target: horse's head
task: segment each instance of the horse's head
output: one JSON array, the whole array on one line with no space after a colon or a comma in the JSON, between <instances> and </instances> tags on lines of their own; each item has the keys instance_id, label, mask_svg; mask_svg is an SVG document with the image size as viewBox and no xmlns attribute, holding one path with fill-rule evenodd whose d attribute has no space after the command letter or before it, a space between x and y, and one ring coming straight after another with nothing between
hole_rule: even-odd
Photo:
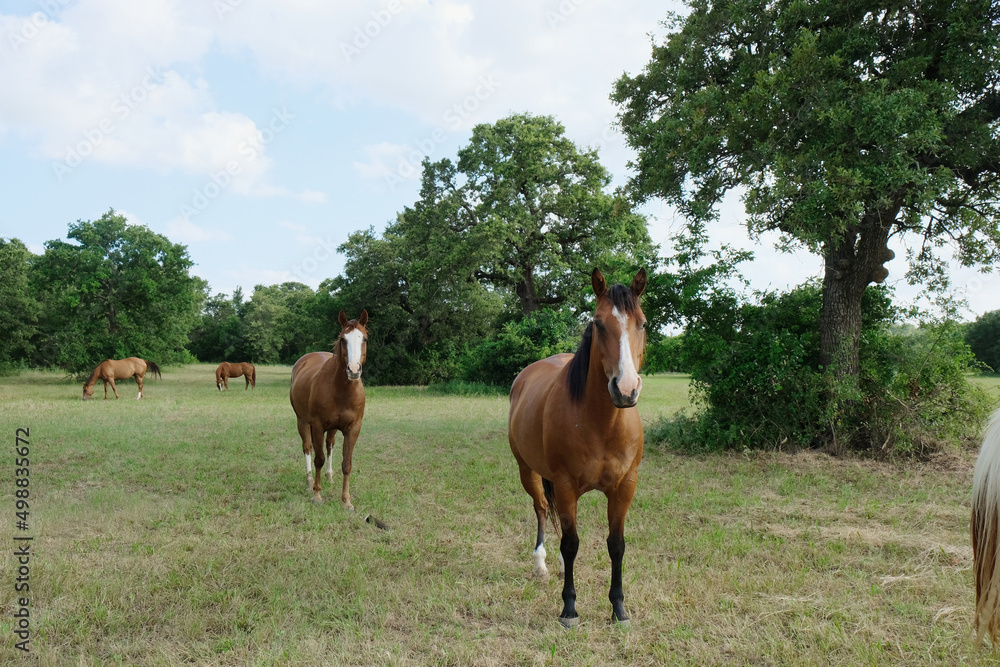
<instances>
[{"instance_id":1,"label":"horse's head","mask_svg":"<svg viewBox=\"0 0 1000 667\"><path fill-rule=\"evenodd\" d=\"M368 336L366 326L368 319L367 310L362 310L361 314L357 320L350 320L342 309L339 314L339 321L342 327L339 339L339 349L349 380L357 380L361 378L363 367L366 360Z\"/></svg>"},{"instance_id":2,"label":"horse's head","mask_svg":"<svg viewBox=\"0 0 1000 667\"><path fill-rule=\"evenodd\" d=\"M95 384L85 383L83 387L82 400L86 401L92 397L94 390Z\"/></svg>"},{"instance_id":3,"label":"horse's head","mask_svg":"<svg viewBox=\"0 0 1000 667\"><path fill-rule=\"evenodd\" d=\"M645 269L641 269L634 277L630 289L618 284L608 289L604 275L596 268L592 275L592 284L597 300L593 323L593 344L599 353L608 382L608 389L614 405L620 408L632 407L637 404L642 385L638 372L642 363L646 341L646 318L639 304L639 298L645 289L647 281Z\"/></svg>"}]
</instances>

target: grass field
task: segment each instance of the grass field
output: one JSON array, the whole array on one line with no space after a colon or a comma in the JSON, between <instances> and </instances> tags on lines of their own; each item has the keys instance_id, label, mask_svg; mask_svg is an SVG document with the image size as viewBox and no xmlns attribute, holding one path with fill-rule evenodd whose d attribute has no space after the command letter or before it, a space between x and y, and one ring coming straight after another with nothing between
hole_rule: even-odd
<instances>
[{"instance_id":1,"label":"grass field","mask_svg":"<svg viewBox=\"0 0 1000 667\"><path fill-rule=\"evenodd\" d=\"M120 383L121 400L80 401L80 385L45 372L0 379L0 419L9 453L0 458L0 509L0 663L21 658L12 629L18 601L14 536L33 536L30 570L31 653L42 665L285 665L694 664L1000 664L1000 651L975 650L971 628L973 595L968 528L968 497L975 452L953 453L906 465L832 458L821 454L741 453L692 457L649 446L639 472L639 488L626 525L625 596L633 622L630 632L611 627L604 497L591 492L580 503L581 548L577 563L579 628L567 631L559 625L561 579L531 579L534 516L506 441L506 397L438 397L416 388L369 388L364 426L355 452L351 491L356 513L341 509L338 488L324 487L325 504L312 505L305 487L304 462L287 396L289 368L258 368L257 390L215 391L213 365L166 369L162 380L147 380L144 401L135 401L135 383ZM647 422L687 404L686 377L645 378L640 410ZM30 518L27 532L15 528L15 430L30 428ZM554 570L558 546L549 535L549 568ZM363 520L370 513L389 525L384 532Z\"/></svg>"}]
</instances>

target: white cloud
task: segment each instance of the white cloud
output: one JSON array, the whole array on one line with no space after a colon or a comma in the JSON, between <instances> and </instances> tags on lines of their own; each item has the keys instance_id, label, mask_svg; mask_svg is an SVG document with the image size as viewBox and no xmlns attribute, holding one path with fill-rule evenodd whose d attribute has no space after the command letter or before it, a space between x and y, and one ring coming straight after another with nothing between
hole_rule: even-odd
<instances>
[{"instance_id":1,"label":"white cloud","mask_svg":"<svg viewBox=\"0 0 1000 667\"><path fill-rule=\"evenodd\" d=\"M232 240L232 236L225 232L218 230L213 230L200 227L182 217L177 217L167 223L167 235L173 242L189 243L211 241L227 241Z\"/></svg>"}]
</instances>

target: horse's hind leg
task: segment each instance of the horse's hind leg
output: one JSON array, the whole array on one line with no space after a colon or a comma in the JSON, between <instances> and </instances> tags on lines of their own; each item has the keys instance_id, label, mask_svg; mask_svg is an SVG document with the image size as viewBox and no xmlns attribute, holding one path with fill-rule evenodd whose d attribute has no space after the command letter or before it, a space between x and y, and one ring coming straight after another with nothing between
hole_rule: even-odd
<instances>
[{"instance_id":1,"label":"horse's hind leg","mask_svg":"<svg viewBox=\"0 0 1000 667\"><path fill-rule=\"evenodd\" d=\"M322 468L325 460L323 444L324 438L324 434L323 427L315 424L310 426L310 431L314 460L313 492L312 502L318 503L322 503L321 490L321 478Z\"/></svg>"},{"instance_id":2,"label":"horse's hind leg","mask_svg":"<svg viewBox=\"0 0 1000 667\"><path fill-rule=\"evenodd\" d=\"M134 376L137 382L138 386L138 391L137 400L143 398L142 392L143 390L143 380L142 375L138 374Z\"/></svg>"},{"instance_id":3,"label":"horse's hind leg","mask_svg":"<svg viewBox=\"0 0 1000 667\"><path fill-rule=\"evenodd\" d=\"M515 454L518 463L521 483L525 490L532 498L537 520L537 529L535 545L532 553L533 563L533 574L543 580L548 578L548 571L545 563L546 553L544 546L545 531L544 526L549 507L544 490L542 478Z\"/></svg>"},{"instance_id":4,"label":"horse's hind leg","mask_svg":"<svg viewBox=\"0 0 1000 667\"><path fill-rule=\"evenodd\" d=\"M297 426L300 437L302 440L302 448L305 456L306 468L307 491L311 491L313 487L312 468L313 449L311 438L311 431L308 422L298 418Z\"/></svg>"},{"instance_id":5,"label":"horse's hind leg","mask_svg":"<svg viewBox=\"0 0 1000 667\"><path fill-rule=\"evenodd\" d=\"M331 429L327 434L325 445L326 449L327 460L325 474L326 472L327 481L332 485L334 481L332 453L336 431L335 429Z\"/></svg>"}]
</instances>

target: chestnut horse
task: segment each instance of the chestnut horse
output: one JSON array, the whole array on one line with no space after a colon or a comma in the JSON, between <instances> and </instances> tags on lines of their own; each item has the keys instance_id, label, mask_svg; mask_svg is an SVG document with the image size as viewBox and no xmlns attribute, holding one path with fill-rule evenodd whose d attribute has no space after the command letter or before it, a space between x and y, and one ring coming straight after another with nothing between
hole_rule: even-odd
<instances>
[{"instance_id":1,"label":"chestnut horse","mask_svg":"<svg viewBox=\"0 0 1000 667\"><path fill-rule=\"evenodd\" d=\"M238 363L222 362L218 367L215 374L217 387L221 391L224 385L228 391L228 379L244 376L246 383L245 390L252 386L255 388L255 368L253 364L246 362Z\"/></svg>"},{"instance_id":2,"label":"chestnut horse","mask_svg":"<svg viewBox=\"0 0 1000 667\"><path fill-rule=\"evenodd\" d=\"M155 363L135 357L130 357L122 360L106 360L97 366L83 387L83 400L88 400L93 394L96 382L99 378L104 383L105 399L107 399L107 391L109 383L117 400L119 397L114 380L134 377L138 385L138 392L137 399L142 399L143 383L143 377L147 369L162 379L162 375L159 368Z\"/></svg>"},{"instance_id":3,"label":"chestnut horse","mask_svg":"<svg viewBox=\"0 0 1000 667\"><path fill-rule=\"evenodd\" d=\"M1000 410L994 412L987 426L973 474L970 523L976 596L976 606L974 620L977 646L981 641L983 636L988 633L995 647L1000 633L1000 571L997 557L1000 552Z\"/></svg>"},{"instance_id":4,"label":"chestnut horse","mask_svg":"<svg viewBox=\"0 0 1000 667\"><path fill-rule=\"evenodd\" d=\"M557 535L561 526L560 571L565 576L562 597L564 606L558 620L566 627L576 626L579 620L575 605L576 595L573 576L574 561L578 551L577 508L579 498L589 490L599 490L607 496L609 532L607 542L612 568L609 598L612 606L612 622L628 625L630 621L623 604L622 565L625 548L623 525L637 485L637 469L643 454L643 430L636 406L642 383L638 373L644 355L646 319L637 300L646 287L646 273L643 268L634 276L630 289L618 284L608 289L603 275L596 268L592 274L592 286L597 299L593 321L587 325L577 353L552 356L529 365L516 377L510 393L509 443L520 470L520 481L532 499L537 520L537 534L533 553L534 573L543 578L547 577L544 542L546 517L551 510L559 519L559 525L552 519Z\"/></svg>"},{"instance_id":5,"label":"chestnut horse","mask_svg":"<svg viewBox=\"0 0 1000 667\"><path fill-rule=\"evenodd\" d=\"M341 500L349 510L353 510L349 489L349 477L352 467L353 448L360 432L365 404L365 392L361 377L366 358L368 313L363 309L358 319L349 321L344 311L340 311L339 319L342 329L332 352L312 352L301 357L293 366L291 378L290 401L297 418L297 425L306 459L307 490L313 490L312 502L322 502L320 478L324 460L328 459L327 473L328 481L333 484L332 451L335 433L338 429L343 434L342 457L343 486ZM315 462L315 475L311 473ZM324 457L324 433L326 448Z\"/></svg>"}]
</instances>

